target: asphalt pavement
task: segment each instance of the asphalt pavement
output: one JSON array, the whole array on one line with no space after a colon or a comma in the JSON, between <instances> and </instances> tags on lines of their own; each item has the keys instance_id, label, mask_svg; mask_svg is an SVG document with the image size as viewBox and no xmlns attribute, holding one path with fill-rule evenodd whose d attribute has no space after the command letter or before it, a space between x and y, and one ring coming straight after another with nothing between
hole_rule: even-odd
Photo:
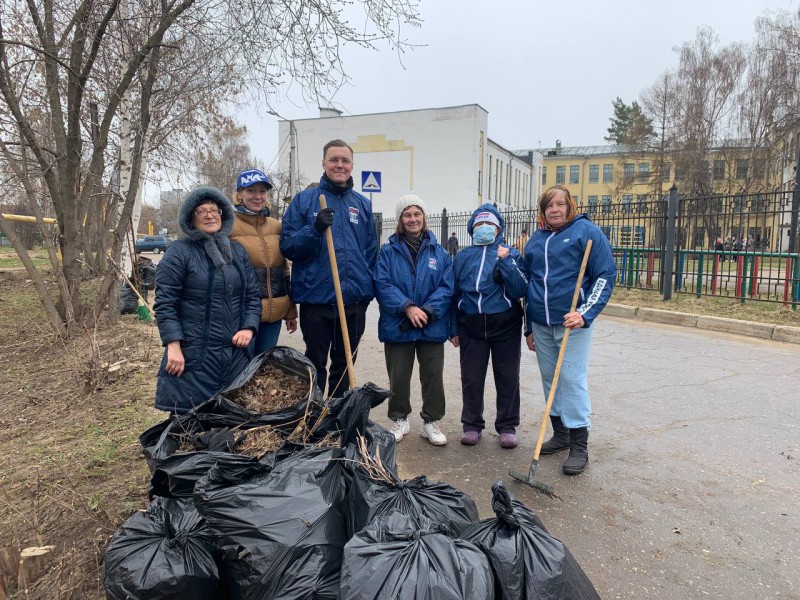
<instances>
[{"instance_id":1,"label":"asphalt pavement","mask_svg":"<svg viewBox=\"0 0 800 600\"><path fill-rule=\"evenodd\" d=\"M418 435L421 427L418 381L412 385L412 431L398 446L399 469L403 479L423 475L455 485L475 498L482 518L492 517L490 485L501 478L515 495L537 514L552 534L565 542L604 598L691 600L702 598L739 599L800 598L800 345L601 315L596 322L590 365L590 389L593 404L589 467L581 476L567 477L559 470L566 453L541 457L536 477L554 487L560 499L546 497L508 477L508 468L528 469L545 402L533 354L523 345L521 446L512 450L501 449L492 426L494 395L491 369L486 383L487 429L479 446L467 447L459 445L461 400L458 350L446 343L445 381L448 412L441 425L450 440L446 447L434 447ZM382 348L377 338L377 307L373 302L356 364L356 381L388 385ZM278 343L304 349L300 331L290 337L284 330ZM373 420L389 426L385 404L373 410Z\"/></svg>"}]
</instances>

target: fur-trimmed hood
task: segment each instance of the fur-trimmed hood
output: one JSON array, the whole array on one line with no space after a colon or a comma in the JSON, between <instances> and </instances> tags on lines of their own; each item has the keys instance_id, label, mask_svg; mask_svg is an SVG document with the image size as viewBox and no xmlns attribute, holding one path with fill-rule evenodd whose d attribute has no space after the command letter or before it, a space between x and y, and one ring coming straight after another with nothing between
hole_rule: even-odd
<instances>
[{"instance_id":1,"label":"fur-trimmed hood","mask_svg":"<svg viewBox=\"0 0 800 600\"><path fill-rule=\"evenodd\" d=\"M201 204L208 201L212 201L219 206L222 212L222 226L219 233L228 236L232 230L234 221L234 212L232 204L222 191L211 186L200 186L191 190L184 198L181 204L179 212L179 225L184 234L193 239L198 232L192 225L193 215L193 211Z\"/></svg>"},{"instance_id":2,"label":"fur-trimmed hood","mask_svg":"<svg viewBox=\"0 0 800 600\"><path fill-rule=\"evenodd\" d=\"M209 186L199 186L190 191L181 203L179 214L179 226L188 238L203 245L207 254L217 268L226 264L230 264L233 258L229 237L234 225L234 209L229 199L219 189ZM221 218L222 222L220 231L212 235L200 231L193 226L193 211L200 205L208 201L215 202L222 212Z\"/></svg>"}]
</instances>

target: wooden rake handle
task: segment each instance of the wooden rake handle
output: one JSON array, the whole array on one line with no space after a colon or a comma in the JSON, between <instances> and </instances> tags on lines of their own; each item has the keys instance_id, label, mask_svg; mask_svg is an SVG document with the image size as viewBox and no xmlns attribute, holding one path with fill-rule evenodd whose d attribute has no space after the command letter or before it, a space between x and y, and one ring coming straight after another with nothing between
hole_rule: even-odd
<instances>
[{"instance_id":1,"label":"wooden rake handle","mask_svg":"<svg viewBox=\"0 0 800 600\"><path fill-rule=\"evenodd\" d=\"M351 349L342 292L331 227L325 229L325 235L326 239L336 298L339 317L342 333L345 352L347 370L350 390L356 387L356 383ZM319 197L319 201L321 209L327 208L326 198L322 193Z\"/></svg>"},{"instance_id":2,"label":"wooden rake handle","mask_svg":"<svg viewBox=\"0 0 800 600\"><path fill-rule=\"evenodd\" d=\"M534 453L533 460L538 461L545 434L550 412L556 391L569 336L571 330L566 328L560 348L551 386L546 405L544 415ZM590 238L587 243L580 268L570 308L570 312L575 311L577 304L586 267L591 250L593 242Z\"/></svg>"}]
</instances>

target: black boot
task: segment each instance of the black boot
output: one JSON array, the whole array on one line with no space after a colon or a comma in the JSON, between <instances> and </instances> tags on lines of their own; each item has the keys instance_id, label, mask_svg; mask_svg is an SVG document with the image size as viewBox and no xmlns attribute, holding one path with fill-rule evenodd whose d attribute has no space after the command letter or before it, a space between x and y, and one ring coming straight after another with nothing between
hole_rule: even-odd
<instances>
[{"instance_id":1,"label":"black boot","mask_svg":"<svg viewBox=\"0 0 800 600\"><path fill-rule=\"evenodd\" d=\"M553 430L553 437L541 446L540 454L545 455L553 454L570 447L570 431L563 423L560 417L551 415L550 418Z\"/></svg>"},{"instance_id":2,"label":"black boot","mask_svg":"<svg viewBox=\"0 0 800 600\"><path fill-rule=\"evenodd\" d=\"M562 467L563 473L569 475L576 475L582 473L588 463L589 458L588 453L588 427L569 429L570 441L570 452Z\"/></svg>"}]
</instances>

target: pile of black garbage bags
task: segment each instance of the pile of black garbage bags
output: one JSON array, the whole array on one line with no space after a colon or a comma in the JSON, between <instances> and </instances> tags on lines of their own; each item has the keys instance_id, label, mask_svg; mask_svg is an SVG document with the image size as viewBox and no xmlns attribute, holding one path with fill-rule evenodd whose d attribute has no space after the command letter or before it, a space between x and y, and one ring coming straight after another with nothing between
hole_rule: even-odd
<instances>
[{"instance_id":1,"label":"pile of black garbage bags","mask_svg":"<svg viewBox=\"0 0 800 600\"><path fill-rule=\"evenodd\" d=\"M280 346L255 360L231 387L186 415L173 417L143 433L140 439L152 474L149 508L130 517L113 536L105 554L104 577L107 599L207 599L343 599L516 599L579 600L600 598L567 547L549 534L539 519L497 482L492 488L495 518L480 521L474 500L454 487L422 477L402 482L397 475L394 439L390 432L369 420L369 412L392 394L372 384L351 390L341 399L325 403L315 394L295 406L267 414L254 414L226 399L225 393L244 385L265 360L291 373L306 377L311 364L301 353ZM224 442L207 435L207 448L188 452L180 450L174 433L224 432L268 425L291 433L300 418L322 419L312 439L303 444L286 442L281 448L258 459L235 453ZM359 437L363 438L371 456L379 456L388 476L376 479L360 462ZM333 432L340 436L341 448L314 445Z\"/></svg>"}]
</instances>

